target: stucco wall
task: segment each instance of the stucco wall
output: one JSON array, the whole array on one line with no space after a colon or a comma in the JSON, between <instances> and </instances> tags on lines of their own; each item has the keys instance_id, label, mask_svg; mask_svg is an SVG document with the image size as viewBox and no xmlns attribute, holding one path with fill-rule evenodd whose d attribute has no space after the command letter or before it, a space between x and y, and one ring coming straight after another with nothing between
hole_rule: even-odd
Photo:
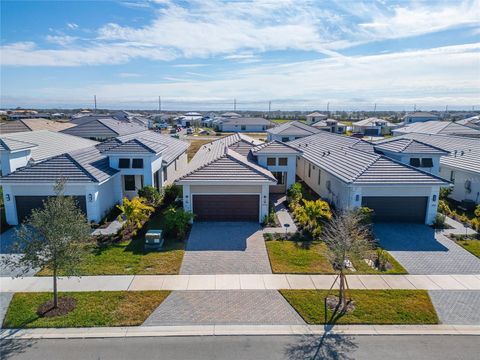
<instances>
[{"instance_id":1,"label":"stucco wall","mask_svg":"<svg viewBox=\"0 0 480 360\"><path fill-rule=\"evenodd\" d=\"M451 198L458 201L467 200L472 200L479 204L480 204L480 175L475 175L475 174L441 165L440 168L440 176L450 181L451 171L454 171L454 175L455 181L454 181L452 193L450 195ZM464 185L468 179L471 185L471 192L468 192Z\"/></svg>"},{"instance_id":2,"label":"stucco wall","mask_svg":"<svg viewBox=\"0 0 480 360\"><path fill-rule=\"evenodd\" d=\"M224 124L220 124L219 128L221 131L228 132L264 132L268 129L266 125L246 125L245 124L246 128L245 130L241 130L242 125Z\"/></svg>"},{"instance_id":3,"label":"stucco wall","mask_svg":"<svg viewBox=\"0 0 480 360\"><path fill-rule=\"evenodd\" d=\"M31 150L24 150L22 151L14 152L4 151L0 151L1 157L0 155L1 167L1 173L3 176L15 171L17 169L21 167L26 166L31 157Z\"/></svg>"},{"instance_id":4,"label":"stucco wall","mask_svg":"<svg viewBox=\"0 0 480 360\"><path fill-rule=\"evenodd\" d=\"M166 185L173 183L184 171L186 167L188 162L187 159L187 153L185 152L176 159L176 164L177 169L175 171L175 161L174 161L166 167L167 171L167 179L163 181L165 186Z\"/></svg>"},{"instance_id":5,"label":"stucco wall","mask_svg":"<svg viewBox=\"0 0 480 360\"><path fill-rule=\"evenodd\" d=\"M257 157L259 165L267 169L272 172L287 172L286 185L287 190L295 181L296 169L296 161L297 155L258 155ZM277 165L275 166L271 166L267 165L267 158L275 156ZM278 158L287 158L287 166L282 166L278 165Z\"/></svg>"}]
</instances>

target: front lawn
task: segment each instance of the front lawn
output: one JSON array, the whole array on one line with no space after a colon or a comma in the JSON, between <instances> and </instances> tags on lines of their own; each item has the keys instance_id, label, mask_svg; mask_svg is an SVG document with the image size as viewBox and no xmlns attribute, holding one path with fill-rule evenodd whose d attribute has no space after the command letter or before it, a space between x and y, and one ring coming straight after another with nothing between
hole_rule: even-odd
<instances>
[{"instance_id":1,"label":"front lawn","mask_svg":"<svg viewBox=\"0 0 480 360\"><path fill-rule=\"evenodd\" d=\"M84 276L93 275L137 275L178 274L180 269L184 254L185 242L177 239L165 239L164 248L160 251L156 251L144 252L144 236L137 236L131 240L117 243L97 244L88 245L92 249L79 266L79 274ZM149 229L162 229L164 217L160 214L152 216L147 225ZM51 276L52 272L48 269L43 269L37 273L37 276Z\"/></svg>"},{"instance_id":2,"label":"front lawn","mask_svg":"<svg viewBox=\"0 0 480 360\"><path fill-rule=\"evenodd\" d=\"M54 317L39 317L36 313L38 306L52 298L52 293L18 293L14 294L3 323L3 328L37 328L60 327L88 327L111 326L136 326L141 325L158 305L169 295L170 291L113 291L111 292L75 292L59 293L59 295L73 297L76 301L76 308L66 315Z\"/></svg>"},{"instance_id":3,"label":"front lawn","mask_svg":"<svg viewBox=\"0 0 480 360\"><path fill-rule=\"evenodd\" d=\"M316 274L330 274L335 272L327 256L329 250L325 244L320 241L314 242L307 246L308 242L297 242L289 240L268 240L265 242L271 266L274 273L293 273ZM362 259L352 259L352 263L356 270L355 274L406 274L407 272L391 255L387 253L387 257L392 266L391 270L379 271L372 268Z\"/></svg>"},{"instance_id":4,"label":"front lawn","mask_svg":"<svg viewBox=\"0 0 480 360\"><path fill-rule=\"evenodd\" d=\"M322 242L317 242L313 243L308 247L303 246L304 243L285 240L271 240L265 242L273 273L333 273L334 271L330 262L324 255L327 250L326 245Z\"/></svg>"},{"instance_id":5,"label":"front lawn","mask_svg":"<svg viewBox=\"0 0 480 360\"><path fill-rule=\"evenodd\" d=\"M335 319L335 323L342 324L438 324L438 318L427 291L421 290L351 290L351 294L352 298L355 302L355 308L352 312L339 317ZM328 290L281 290L280 292L290 304L308 324L325 324L325 311L324 300L328 293ZM333 314L331 310L327 310L327 323L331 323ZM333 291L332 294L337 296L337 292Z\"/></svg>"}]
</instances>

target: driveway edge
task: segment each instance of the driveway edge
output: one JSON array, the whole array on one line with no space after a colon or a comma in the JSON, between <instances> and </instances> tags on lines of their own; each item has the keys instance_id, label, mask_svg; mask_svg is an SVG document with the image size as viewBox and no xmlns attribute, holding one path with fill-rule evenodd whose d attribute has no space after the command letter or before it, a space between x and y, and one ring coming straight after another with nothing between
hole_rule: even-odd
<instances>
[{"instance_id":1,"label":"driveway edge","mask_svg":"<svg viewBox=\"0 0 480 360\"><path fill-rule=\"evenodd\" d=\"M281 335L322 335L326 333L341 335L465 335L480 336L480 325L337 325L332 328L321 325L200 325L194 326L151 326L129 327L81 328L49 328L27 329L0 329L0 340L31 339L69 339L102 338L147 337L210 336L258 336Z\"/></svg>"}]
</instances>

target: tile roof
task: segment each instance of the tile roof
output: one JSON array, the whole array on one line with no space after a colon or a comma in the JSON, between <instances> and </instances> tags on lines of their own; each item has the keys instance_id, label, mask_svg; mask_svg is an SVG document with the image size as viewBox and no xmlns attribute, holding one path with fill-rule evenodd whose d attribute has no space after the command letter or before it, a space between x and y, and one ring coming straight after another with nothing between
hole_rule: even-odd
<instances>
[{"instance_id":1,"label":"tile roof","mask_svg":"<svg viewBox=\"0 0 480 360\"><path fill-rule=\"evenodd\" d=\"M31 131L31 129L27 126L20 120L13 120L11 121L5 122L1 122L0 125L0 135L6 135L4 134Z\"/></svg>"},{"instance_id":2,"label":"tile roof","mask_svg":"<svg viewBox=\"0 0 480 360\"><path fill-rule=\"evenodd\" d=\"M184 175L181 176L178 181L216 181L223 182L228 181L235 182L239 181L254 182L277 182L271 172L258 165L246 157L231 149L232 146L240 142L245 142L251 139L259 145L258 142L244 135L238 134L233 135L214 141L201 147L188 165Z\"/></svg>"},{"instance_id":3,"label":"tile roof","mask_svg":"<svg viewBox=\"0 0 480 360\"><path fill-rule=\"evenodd\" d=\"M474 129L473 128L456 123L447 121L427 121L425 122L414 123L403 127L395 129L394 132L397 134L415 133L430 134L455 135L462 136L473 136L480 137L480 130Z\"/></svg>"},{"instance_id":4,"label":"tile roof","mask_svg":"<svg viewBox=\"0 0 480 360\"><path fill-rule=\"evenodd\" d=\"M61 131L64 133L86 138L97 137L115 137L145 131L147 127L111 118L103 118L101 119L96 119L83 123L71 128Z\"/></svg>"},{"instance_id":5,"label":"tile roof","mask_svg":"<svg viewBox=\"0 0 480 360\"><path fill-rule=\"evenodd\" d=\"M302 157L346 183L366 185L402 184L433 185L443 185L447 183L445 180L373 152L365 149L374 149L371 144L360 139L350 138L326 132L323 132L290 142L288 144L298 148L303 151ZM364 146L358 145L365 142Z\"/></svg>"},{"instance_id":6,"label":"tile roof","mask_svg":"<svg viewBox=\"0 0 480 360\"><path fill-rule=\"evenodd\" d=\"M297 148L291 146L287 144L275 140L270 142L259 145L251 149L251 151L254 155L263 154L301 154L301 151Z\"/></svg>"},{"instance_id":7,"label":"tile roof","mask_svg":"<svg viewBox=\"0 0 480 360\"><path fill-rule=\"evenodd\" d=\"M306 136L314 134L322 131L314 127L298 121L293 121L291 122L287 122L279 125L267 130L268 133L276 135L293 135Z\"/></svg>"},{"instance_id":8,"label":"tile roof","mask_svg":"<svg viewBox=\"0 0 480 360\"><path fill-rule=\"evenodd\" d=\"M39 145L32 149L32 160L35 162L68 152L97 145L97 142L66 134L59 132L53 132L45 130L41 130L39 131L34 131L18 133L14 133L5 135L0 135L0 139L8 138L8 139Z\"/></svg>"},{"instance_id":9,"label":"tile roof","mask_svg":"<svg viewBox=\"0 0 480 360\"><path fill-rule=\"evenodd\" d=\"M27 149L30 149L38 146L38 145L28 142L18 140L9 138L10 137L4 137L0 138L0 151L2 150L11 151L15 151Z\"/></svg>"},{"instance_id":10,"label":"tile roof","mask_svg":"<svg viewBox=\"0 0 480 360\"><path fill-rule=\"evenodd\" d=\"M319 112L312 112L312 113L305 115L308 117L313 117L324 116L328 116Z\"/></svg>"},{"instance_id":11,"label":"tile roof","mask_svg":"<svg viewBox=\"0 0 480 360\"><path fill-rule=\"evenodd\" d=\"M55 121L44 119L23 119L19 121L24 123L30 130L34 131L39 130L60 131L76 126L76 125L69 122L63 122Z\"/></svg>"},{"instance_id":12,"label":"tile roof","mask_svg":"<svg viewBox=\"0 0 480 360\"><path fill-rule=\"evenodd\" d=\"M270 126L272 125L271 121L268 120L263 118L257 117L234 117L230 118L222 118L220 121L221 123L231 125L263 125Z\"/></svg>"},{"instance_id":13,"label":"tile roof","mask_svg":"<svg viewBox=\"0 0 480 360\"><path fill-rule=\"evenodd\" d=\"M393 138L388 140L379 142L375 144L375 149L382 151L392 152L396 153L413 154L433 154L444 155L449 153L449 152L440 148L422 142L417 140L411 139L397 138Z\"/></svg>"},{"instance_id":14,"label":"tile roof","mask_svg":"<svg viewBox=\"0 0 480 360\"><path fill-rule=\"evenodd\" d=\"M417 111L419 112L408 113L404 116L407 117L414 118L416 117L421 118L425 118L432 117L436 118L440 117L438 115L427 112Z\"/></svg>"},{"instance_id":15,"label":"tile roof","mask_svg":"<svg viewBox=\"0 0 480 360\"><path fill-rule=\"evenodd\" d=\"M392 123L391 123L386 120L373 117L372 117L352 123L353 126L366 126L364 127L372 126L376 126L378 125L374 124L378 122L383 123L384 126L394 127L396 125Z\"/></svg>"}]
</instances>

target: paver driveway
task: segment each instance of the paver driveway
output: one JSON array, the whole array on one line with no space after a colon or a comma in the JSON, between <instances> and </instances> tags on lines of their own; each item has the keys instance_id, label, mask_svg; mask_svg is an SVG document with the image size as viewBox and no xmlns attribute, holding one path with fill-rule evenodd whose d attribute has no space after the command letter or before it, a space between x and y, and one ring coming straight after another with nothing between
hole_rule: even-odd
<instances>
[{"instance_id":1,"label":"paver driveway","mask_svg":"<svg viewBox=\"0 0 480 360\"><path fill-rule=\"evenodd\" d=\"M193 226L186 246L186 250L180 271L180 274L240 274L263 273L271 273L271 269L262 233L259 224L251 222L196 222Z\"/></svg>"},{"instance_id":2,"label":"paver driveway","mask_svg":"<svg viewBox=\"0 0 480 360\"><path fill-rule=\"evenodd\" d=\"M476 257L456 244L440 233L428 226L419 224L382 223L374 225L374 231L376 236L379 240L381 246L392 254L405 268L411 274L480 274L480 260Z\"/></svg>"},{"instance_id":3,"label":"paver driveway","mask_svg":"<svg viewBox=\"0 0 480 360\"><path fill-rule=\"evenodd\" d=\"M5 266L4 261L5 258L14 258L20 255L12 253L12 247L16 239L16 229L17 228L13 227L0 234L0 277L6 276L13 277L22 275L27 276L33 276L39 269L32 269L12 268Z\"/></svg>"},{"instance_id":4,"label":"paver driveway","mask_svg":"<svg viewBox=\"0 0 480 360\"><path fill-rule=\"evenodd\" d=\"M277 290L206 290L204 291L174 291L165 300L147 319L143 325L149 326L168 325L202 325L225 324L241 324L248 325L257 324L276 325L305 324L303 320Z\"/></svg>"},{"instance_id":5,"label":"paver driveway","mask_svg":"<svg viewBox=\"0 0 480 360\"><path fill-rule=\"evenodd\" d=\"M453 290L435 290L429 292L433 304L442 323L447 324L476 325L480 325L480 291L471 290L461 290L457 291Z\"/></svg>"}]
</instances>

